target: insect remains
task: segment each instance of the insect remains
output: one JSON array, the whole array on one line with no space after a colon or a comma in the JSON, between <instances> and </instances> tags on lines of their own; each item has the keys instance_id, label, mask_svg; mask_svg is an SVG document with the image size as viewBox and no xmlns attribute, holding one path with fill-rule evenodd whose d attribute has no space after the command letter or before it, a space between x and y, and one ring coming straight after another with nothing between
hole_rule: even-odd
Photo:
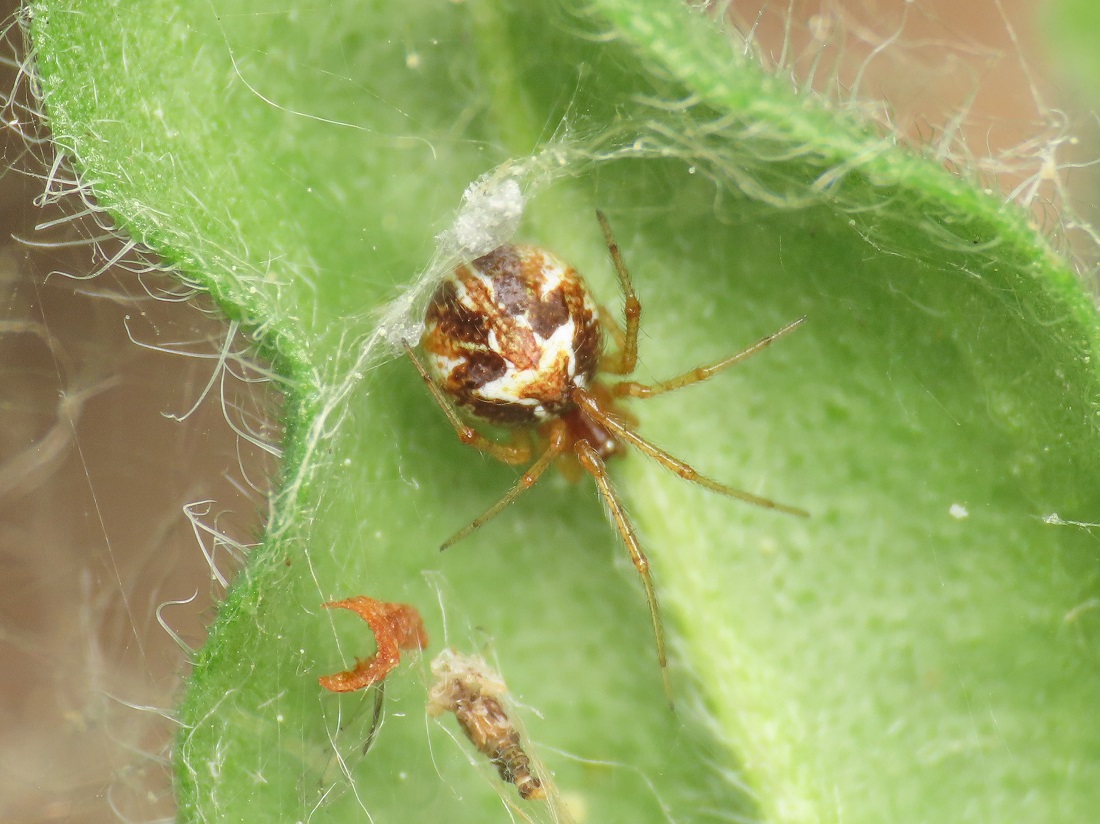
<instances>
[{"instance_id":1,"label":"insect remains","mask_svg":"<svg viewBox=\"0 0 1100 824\"><path fill-rule=\"evenodd\" d=\"M443 277L427 306L421 346L427 363L422 365L407 342L405 349L460 440L508 464L530 464L517 482L497 503L442 544L445 550L495 516L540 478L555 462L573 480L588 472L594 479L644 585L666 691L671 700L663 626L647 558L608 475L605 461L632 446L689 482L757 506L805 517L809 513L714 481L635 433L635 419L619 405L621 397L649 398L698 383L768 347L804 322L801 317L732 356L651 385L625 380L607 386L599 376L630 376L637 364L641 304L606 217L596 212L625 299L623 326L597 304L579 273L550 252L535 246L506 244ZM492 440L465 422L462 416L513 429L513 436L506 444ZM605 336L613 339L615 352L604 352Z\"/></svg>"},{"instance_id":2,"label":"insect remains","mask_svg":"<svg viewBox=\"0 0 1100 824\"><path fill-rule=\"evenodd\" d=\"M370 750L381 723L385 692L385 678L399 663L401 650L423 650L428 644L428 638L421 618L416 608L406 604L386 602L360 595L342 600L321 604L325 608L344 608L354 612L367 622L374 634L377 648L375 654L363 659L358 659L354 669L318 677L319 684L328 691L340 693L366 689L377 684L370 729L362 748L364 755Z\"/></svg>"},{"instance_id":3,"label":"insect remains","mask_svg":"<svg viewBox=\"0 0 1100 824\"><path fill-rule=\"evenodd\" d=\"M365 596L355 596L347 599L321 604L325 608L341 608L351 610L367 622L375 636L377 648L376 654L363 659L357 659L357 664L353 669L329 675L320 676L318 680L321 686L332 692L348 692L367 688L382 681L400 663L400 650L423 650L428 644L428 638L421 617L415 608L405 604L385 602Z\"/></svg>"},{"instance_id":4,"label":"insect remains","mask_svg":"<svg viewBox=\"0 0 1100 824\"><path fill-rule=\"evenodd\" d=\"M501 701L507 690L500 676L491 670L481 656L461 654L452 649L446 649L432 661L431 668L434 681L429 694L428 711L433 717L452 712L464 734L481 753L490 759L502 780L515 785L521 797L526 800L537 800L547 797L542 781L532 772L530 759L522 747L520 734L509 718Z\"/></svg>"}]
</instances>

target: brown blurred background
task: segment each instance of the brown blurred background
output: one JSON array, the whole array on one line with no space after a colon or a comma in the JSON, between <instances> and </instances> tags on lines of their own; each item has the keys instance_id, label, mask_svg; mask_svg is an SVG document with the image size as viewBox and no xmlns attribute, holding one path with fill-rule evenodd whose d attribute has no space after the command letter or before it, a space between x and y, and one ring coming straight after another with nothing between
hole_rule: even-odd
<instances>
[{"instance_id":1,"label":"brown blurred background","mask_svg":"<svg viewBox=\"0 0 1100 824\"><path fill-rule=\"evenodd\" d=\"M5 115L21 124L2 133L5 173L0 181L0 617L0 820L8 822L148 821L173 816L167 753L173 731L170 716L187 663L185 645L198 646L215 602L265 520L267 485L277 457L252 442L277 442L277 393L247 361L248 334L227 324L206 300L106 233L72 196L36 207L53 156L19 96ZM978 164L993 187L1020 192L1042 220L1050 219L1060 177L1039 175L1065 125L1050 109L1063 101L1046 80L1034 0L784 2L713 4L753 38L765 64L800 88L809 84L832 99L894 125L906 138L939 151L945 165ZM16 58L0 88L13 88ZM64 170L52 188L66 188Z\"/></svg>"},{"instance_id":2,"label":"brown blurred background","mask_svg":"<svg viewBox=\"0 0 1100 824\"><path fill-rule=\"evenodd\" d=\"M67 193L39 206L53 158L24 81L17 83L19 30L7 38L1 88L18 90L6 109L0 139L6 172L0 180L0 580L0 822L84 822L165 820L173 817L168 749L174 729L170 717L188 661L184 647L200 645L215 602L261 530L276 456L251 442L279 442L273 419L279 397L248 360L247 333L228 325L209 302L100 226L73 190L75 179L65 168L52 177L49 191Z\"/></svg>"}]
</instances>

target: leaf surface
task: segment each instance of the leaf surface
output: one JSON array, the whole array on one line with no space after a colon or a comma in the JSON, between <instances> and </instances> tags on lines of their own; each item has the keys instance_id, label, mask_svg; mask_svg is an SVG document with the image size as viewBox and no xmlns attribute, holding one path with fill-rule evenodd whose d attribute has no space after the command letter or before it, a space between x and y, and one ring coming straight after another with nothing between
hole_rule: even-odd
<instances>
[{"instance_id":1,"label":"leaf surface","mask_svg":"<svg viewBox=\"0 0 1100 824\"><path fill-rule=\"evenodd\" d=\"M315 681L373 650L364 626L319 604L358 593L416 604L426 617L433 648L490 649L519 702L527 732L580 821L1082 821L1099 806L1097 543L1088 529L1048 520L1098 521L1097 322L1087 294L1022 213L881 134L761 73L732 35L676 2L597 0L586 5L410 2L269 5L242 0L201 3L45 0L34 5L34 39L54 133L118 223L205 286L273 359L287 392L285 480L267 535L220 611L190 679L175 756L183 821L442 821L506 821L495 780L450 723L424 723L427 665L404 665L388 679L386 719L368 756L360 752L371 718L369 697L324 695ZM806 326L727 375L633 407L643 434L712 477L811 510L805 521L747 507L684 483L634 454L612 469L650 555L674 651L675 714L665 707L640 585L590 485L549 478L472 537L441 556L437 545L494 501L518 475L459 444L403 358L361 357L382 305L425 270L467 184L502 163L540 157L520 235L554 250L585 272L600 299L617 312L619 298L593 209L608 212L644 306L640 380L659 379L724 356L803 314Z\"/></svg>"}]
</instances>

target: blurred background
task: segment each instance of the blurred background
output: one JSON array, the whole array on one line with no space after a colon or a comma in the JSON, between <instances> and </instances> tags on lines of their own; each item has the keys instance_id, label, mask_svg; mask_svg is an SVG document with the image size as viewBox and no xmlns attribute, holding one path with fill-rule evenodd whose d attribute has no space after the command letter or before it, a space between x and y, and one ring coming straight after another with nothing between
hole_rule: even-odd
<instances>
[{"instance_id":1,"label":"blurred background","mask_svg":"<svg viewBox=\"0 0 1100 824\"><path fill-rule=\"evenodd\" d=\"M187 671L188 651L200 645L215 605L267 520L267 493L277 469L279 394L250 352L249 332L225 321L210 301L125 240L114 237L104 216L90 210L71 171L56 161L22 75L21 30L16 25L5 39L2 89L10 90L0 142L5 172L0 181L0 649L0 820L7 822L161 821L173 817L168 751L174 731L171 715ZM769 70L884 124L954 166L979 170L987 184L1026 204L1063 249L1072 249L1087 274L1095 257L1094 245L1067 210L1067 196L1084 219L1096 218L1082 194L1094 190L1087 168L1070 169L1099 157L1095 118L1062 114L1086 110L1047 60L1049 3L1024 0L877 2L873 0L711 3L744 35Z\"/></svg>"},{"instance_id":2,"label":"blurred background","mask_svg":"<svg viewBox=\"0 0 1100 824\"><path fill-rule=\"evenodd\" d=\"M170 719L191 649L201 643L215 603L262 529L276 456L261 444L277 442L278 397L250 351L248 336L218 314L211 301L108 230L105 216L89 212L70 169L53 167L55 157L21 71L21 31L15 26L4 39L1 89L11 90L0 136L5 171L0 184L0 575L0 822L83 822L167 820L174 815L167 753L175 728Z\"/></svg>"}]
</instances>

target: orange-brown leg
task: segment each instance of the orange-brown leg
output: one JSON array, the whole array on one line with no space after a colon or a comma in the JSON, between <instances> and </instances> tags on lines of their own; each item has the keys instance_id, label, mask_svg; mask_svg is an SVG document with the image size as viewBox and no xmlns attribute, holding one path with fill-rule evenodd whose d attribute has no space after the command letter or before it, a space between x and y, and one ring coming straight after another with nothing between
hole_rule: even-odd
<instances>
[{"instance_id":1,"label":"orange-brown leg","mask_svg":"<svg viewBox=\"0 0 1100 824\"><path fill-rule=\"evenodd\" d=\"M528 462L531 458L530 442L515 442L508 444L501 444L487 438L474 428L463 422L448 401L444 393L417 358L407 342L404 346L407 353L436 402L451 424L461 442L474 447L507 464L516 465Z\"/></svg>"},{"instance_id":2,"label":"orange-brown leg","mask_svg":"<svg viewBox=\"0 0 1100 824\"><path fill-rule=\"evenodd\" d=\"M634 371L637 360L637 349L641 310L641 305L636 296L629 273L622 258L621 252L606 217L602 211L597 210L596 215L604 235L606 243L619 279L624 298L625 331L621 338L613 333L618 344L618 351L611 355L606 355L601 359L599 369L610 374L626 375ZM614 329L619 325L615 324Z\"/></svg>"},{"instance_id":3,"label":"orange-brown leg","mask_svg":"<svg viewBox=\"0 0 1100 824\"><path fill-rule=\"evenodd\" d=\"M601 327L611 335L613 343L619 352L625 347L626 333L622 326L606 307L600 305L599 312ZM618 357L618 353L610 358L613 360ZM601 370L604 365L601 361Z\"/></svg>"},{"instance_id":4,"label":"orange-brown leg","mask_svg":"<svg viewBox=\"0 0 1100 824\"><path fill-rule=\"evenodd\" d=\"M656 644L658 661L661 671L664 686L670 705L673 703L671 687L667 666L667 657L663 625L648 560L640 545L635 532L612 485L604 463L594 448L584 439L576 441L574 449L583 468L593 476L636 568L642 579L648 603Z\"/></svg>"},{"instance_id":5,"label":"orange-brown leg","mask_svg":"<svg viewBox=\"0 0 1100 824\"><path fill-rule=\"evenodd\" d=\"M632 381L623 381L613 386L612 391L617 397L628 396L639 398L648 398L707 380L717 373L742 361L768 347L776 340L797 328L807 319L803 316L741 351L724 359L709 365L695 368L672 378L653 384L647 385Z\"/></svg>"},{"instance_id":6,"label":"orange-brown leg","mask_svg":"<svg viewBox=\"0 0 1100 824\"><path fill-rule=\"evenodd\" d=\"M470 534L497 515L523 492L533 486L551 464L564 451L568 438L568 428L562 419L556 419L551 425L549 432L549 445L536 462L524 473L513 487L495 504L483 514L452 536L440 546L440 550L445 550Z\"/></svg>"},{"instance_id":7,"label":"orange-brown leg","mask_svg":"<svg viewBox=\"0 0 1100 824\"><path fill-rule=\"evenodd\" d=\"M790 506L725 485L700 474L688 464L676 458L643 438L616 418L606 413L590 395L582 390L576 390L573 395L574 400L584 413L607 428L615 437L635 447L684 479L719 493L754 505L808 518L809 513L802 509Z\"/></svg>"},{"instance_id":8,"label":"orange-brown leg","mask_svg":"<svg viewBox=\"0 0 1100 824\"><path fill-rule=\"evenodd\" d=\"M351 610L368 623L375 636L377 653L365 659L357 659L357 666L351 670L319 677L320 686L334 692L347 692L365 688L383 680L390 671L396 667L400 659L400 650L420 650L427 646L428 640L422 620L414 607L404 604L384 602L365 596L357 596L347 599L323 604L323 608L342 608Z\"/></svg>"}]
</instances>

